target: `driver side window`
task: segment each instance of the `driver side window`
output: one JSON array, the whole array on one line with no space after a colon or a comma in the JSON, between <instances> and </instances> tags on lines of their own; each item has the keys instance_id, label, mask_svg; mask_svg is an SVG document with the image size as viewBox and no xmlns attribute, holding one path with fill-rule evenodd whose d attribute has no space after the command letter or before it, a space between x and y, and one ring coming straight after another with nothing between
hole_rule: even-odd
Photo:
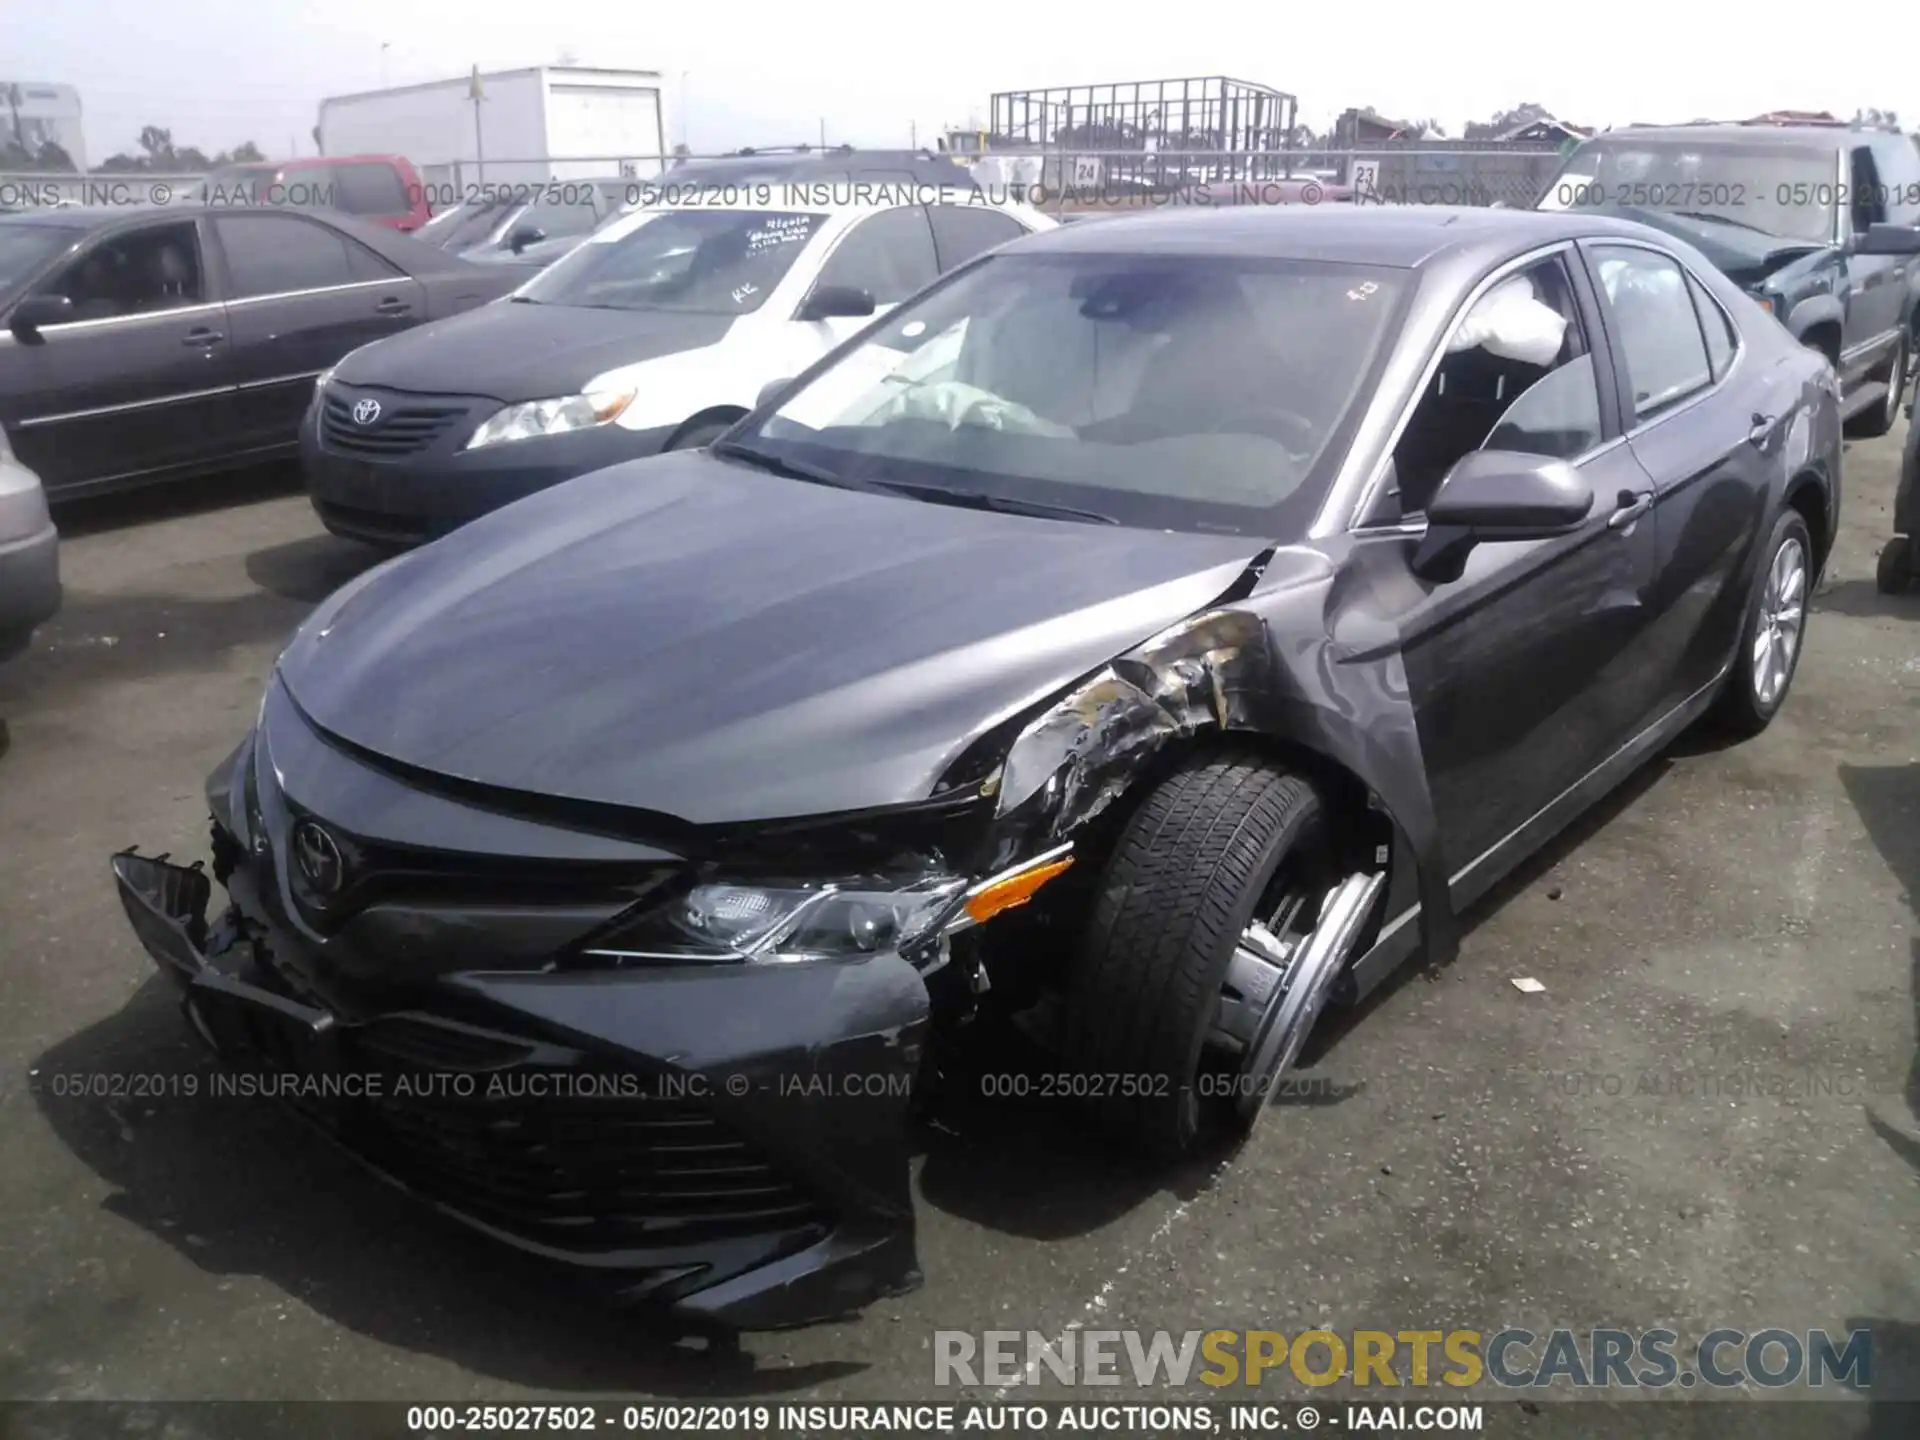
<instances>
[{"instance_id":1,"label":"driver side window","mask_svg":"<svg viewBox=\"0 0 1920 1440\"><path fill-rule=\"evenodd\" d=\"M1596 447L1603 436L1597 375L1564 259L1557 255L1538 262L1497 283L1478 300L1453 333L1446 351L1394 449L1387 485L1364 523L1389 524L1421 517L1444 476L1466 455L1480 449L1500 449L1570 460Z\"/></svg>"},{"instance_id":2,"label":"driver side window","mask_svg":"<svg viewBox=\"0 0 1920 1440\"><path fill-rule=\"evenodd\" d=\"M105 319L177 309L203 303L204 279L196 228L191 221L145 227L113 236L97 244L41 286L41 293L64 295L72 301L74 321Z\"/></svg>"}]
</instances>

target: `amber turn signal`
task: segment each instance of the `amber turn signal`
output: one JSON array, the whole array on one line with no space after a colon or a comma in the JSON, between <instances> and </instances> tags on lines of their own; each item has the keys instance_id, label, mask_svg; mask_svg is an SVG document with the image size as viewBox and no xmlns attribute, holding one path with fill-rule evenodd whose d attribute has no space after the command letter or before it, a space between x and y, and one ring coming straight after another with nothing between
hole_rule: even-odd
<instances>
[{"instance_id":1,"label":"amber turn signal","mask_svg":"<svg viewBox=\"0 0 1920 1440\"><path fill-rule=\"evenodd\" d=\"M1071 867L1074 858L1068 856L994 880L966 899L963 909L974 923L981 923L1006 910L1027 903L1042 886Z\"/></svg>"}]
</instances>

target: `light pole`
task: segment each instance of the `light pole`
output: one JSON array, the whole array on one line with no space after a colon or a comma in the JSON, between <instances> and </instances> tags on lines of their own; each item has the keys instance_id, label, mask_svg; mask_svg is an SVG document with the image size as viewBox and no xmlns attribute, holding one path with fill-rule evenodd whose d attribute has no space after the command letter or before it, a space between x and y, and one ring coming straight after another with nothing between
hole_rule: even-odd
<instances>
[{"instance_id":1,"label":"light pole","mask_svg":"<svg viewBox=\"0 0 1920 1440\"><path fill-rule=\"evenodd\" d=\"M379 46L381 82L383 89L388 85L388 71L387 64L390 42L384 42Z\"/></svg>"},{"instance_id":2,"label":"light pole","mask_svg":"<svg viewBox=\"0 0 1920 1440\"><path fill-rule=\"evenodd\" d=\"M679 127L679 142L682 147L687 147L690 105L689 98L688 78L691 72L683 69L680 73Z\"/></svg>"}]
</instances>

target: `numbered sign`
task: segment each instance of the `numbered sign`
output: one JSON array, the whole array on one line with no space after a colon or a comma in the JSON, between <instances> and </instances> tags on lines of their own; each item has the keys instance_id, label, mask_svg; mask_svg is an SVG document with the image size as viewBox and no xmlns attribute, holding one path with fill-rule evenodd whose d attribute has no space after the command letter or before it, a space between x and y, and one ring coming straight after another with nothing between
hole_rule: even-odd
<instances>
[{"instance_id":1,"label":"numbered sign","mask_svg":"<svg viewBox=\"0 0 1920 1440\"><path fill-rule=\"evenodd\" d=\"M1096 189L1100 186L1103 176L1103 161L1097 156L1075 156L1073 160L1071 183L1075 189Z\"/></svg>"},{"instance_id":2,"label":"numbered sign","mask_svg":"<svg viewBox=\"0 0 1920 1440\"><path fill-rule=\"evenodd\" d=\"M1369 195L1377 191L1379 164L1378 159L1354 159L1350 164L1348 185L1358 194Z\"/></svg>"}]
</instances>

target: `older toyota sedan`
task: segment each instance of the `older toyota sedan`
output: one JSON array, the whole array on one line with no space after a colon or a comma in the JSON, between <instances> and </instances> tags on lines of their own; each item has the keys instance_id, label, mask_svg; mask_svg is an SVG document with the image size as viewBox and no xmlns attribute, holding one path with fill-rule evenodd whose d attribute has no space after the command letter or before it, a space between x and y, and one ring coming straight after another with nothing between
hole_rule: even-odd
<instances>
[{"instance_id":1,"label":"older toyota sedan","mask_svg":"<svg viewBox=\"0 0 1920 1440\"><path fill-rule=\"evenodd\" d=\"M301 1092L304 1112L382 1172L501 1241L623 1281L623 1294L743 1328L835 1316L918 1282L905 1134L912 1081L955 1023L986 1004L1026 1011L1090 1080L1088 1102L1125 1153L1159 1164L1250 1125L1329 1001L1360 997L1399 961L1450 957L1462 907L1696 719L1756 733L1784 704L1839 505L1840 423L1833 373L1683 242L1633 224L1577 214L1408 210L1240 210L1125 217L1041 233L972 262L868 326L705 449L617 465L538 494L364 574L317 609L278 660L253 730L211 778L212 873L231 901L212 925L208 874L130 852L112 858L124 909L203 1035L237 1065L384 1082Z\"/></svg>"}]
</instances>

